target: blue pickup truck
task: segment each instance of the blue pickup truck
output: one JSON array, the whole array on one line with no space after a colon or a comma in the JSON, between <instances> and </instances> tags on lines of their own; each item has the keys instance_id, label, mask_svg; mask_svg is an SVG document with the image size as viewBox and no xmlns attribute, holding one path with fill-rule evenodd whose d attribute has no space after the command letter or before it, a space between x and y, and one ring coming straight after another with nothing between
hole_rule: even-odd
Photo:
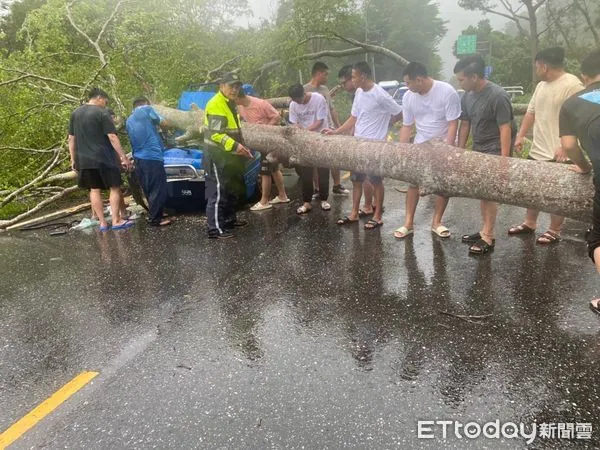
<instances>
[{"instance_id":1,"label":"blue pickup truck","mask_svg":"<svg viewBox=\"0 0 600 450\"><path fill-rule=\"evenodd\" d=\"M206 205L204 190L205 186L205 176L203 168L203 148L169 148L164 153L164 162L169 191L169 200L166 207L180 211L204 210ZM253 201L259 193L260 154L255 151L253 159L248 162L244 176L246 188L246 198L247 202ZM196 91L184 91L181 96L178 103L178 110L190 111L192 104L196 104L200 109L205 109L207 102L214 96L216 92Z\"/></svg>"}]
</instances>

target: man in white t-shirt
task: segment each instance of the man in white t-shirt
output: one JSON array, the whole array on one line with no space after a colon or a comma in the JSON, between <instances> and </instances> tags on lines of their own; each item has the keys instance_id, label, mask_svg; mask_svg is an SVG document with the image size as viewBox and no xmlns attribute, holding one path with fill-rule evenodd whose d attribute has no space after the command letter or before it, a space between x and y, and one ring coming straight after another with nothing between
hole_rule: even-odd
<instances>
[{"instance_id":1,"label":"man in white t-shirt","mask_svg":"<svg viewBox=\"0 0 600 450\"><path fill-rule=\"evenodd\" d=\"M289 120L294 126L305 129L309 131L320 132L329 127L328 117L329 111L326 100L321 94L314 92L305 92L304 87L300 84L295 84L289 90L289 95L291 99L289 110ZM301 166L297 169L299 169L302 187L303 205L297 209L297 214L303 215L308 213L312 209L311 204L313 192L313 167ZM319 181L319 195L321 202L321 209L327 211L331 209L331 205L327 202L329 189L329 168L318 168L317 170Z\"/></svg>"},{"instance_id":2,"label":"man in white t-shirt","mask_svg":"<svg viewBox=\"0 0 600 450\"><path fill-rule=\"evenodd\" d=\"M529 155L529 159L540 161L555 161L561 163L567 162L567 158L561 144L559 130L559 112L564 102L584 88L580 80L575 76L566 72L564 68L564 49L557 47L543 50L536 55L535 64L537 77L541 80L536 87L515 142L515 147L518 152L522 151L524 138L533 125L533 142ZM559 242L564 217L550 214L550 228L537 239L538 244L546 245ZM512 235L533 234L536 228L539 211L532 209L527 209L525 219L522 224L510 228L507 234Z\"/></svg>"},{"instance_id":3,"label":"man in white t-shirt","mask_svg":"<svg viewBox=\"0 0 600 450\"><path fill-rule=\"evenodd\" d=\"M312 68L310 82L304 85L305 92L316 92L320 94L326 99L329 111L328 121L330 126L336 128L340 126L338 115L333 105L329 89L327 86L329 72L329 68L323 61L317 61ZM331 173L333 180L333 186L332 191L334 194L347 195L351 192L344 188L341 183L341 177L340 170L332 168Z\"/></svg>"},{"instance_id":4,"label":"man in white t-shirt","mask_svg":"<svg viewBox=\"0 0 600 450\"><path fill-rule=\"evenodd\" d=\"M326 130L325 133L330 135L351 133L354 128L354 137L385 142L389 125L401 119L402 109L387 92L373 81L371 69L366 62L359 62L352 68L352 81L357 88L350 117L342 126L335 130ZM367 230L375 229L383 225L382 214L384 195L383 178L375 176L368 176L374 189L375 203L375 210L372 218L364 225ZM357 222L359 218L359 210L362 193L362 183L367 178L366 174L352 173L352 179L353 183L352 208L351 214L338 220L338 225L344 225Z\"/></svg>"},{"instance_id":5,"label":"man in white t-shirt","mask_svg":"<svg viewBox=\"0 0 600 450\"><path fill-rule=\"evenodd\" d=\"M425 66L417 62L410 62L403 71L403 78L409 89L403 98L403 124L400 134L400 143L409 143L414 128L416 128L415 145L432 140L442 140L451 145L455 145L458 126L458 120L461 114L460 98L456 90L450 84L430 78ZM394 231L394 237L401 239L413 234L413 222L419 198L419 187L410 185L406 195L406 215L404 225ZM436 202L432 224L432 232L442 238L450 238L450 231L442 223L442 218L448 203L448 197L436 196Z\"/></svg>"}]
</instances>

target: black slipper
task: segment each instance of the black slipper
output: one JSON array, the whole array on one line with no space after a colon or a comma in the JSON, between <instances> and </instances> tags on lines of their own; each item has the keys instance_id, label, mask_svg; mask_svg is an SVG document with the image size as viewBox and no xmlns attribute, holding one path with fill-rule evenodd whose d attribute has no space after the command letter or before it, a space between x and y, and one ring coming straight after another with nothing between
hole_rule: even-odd
<instances>
[{"instance_id":1,"label":"black slipper","mask_svg":"<svg viewBox=\"0 0 600 450\"><path fill-rule=\"evenodd\" d=\"M382 226L383 224L383 222L379 222L373 219L371 219L364 225L364 229L367 230L373 230Z\"/></svg>"},{"instance_id":2,"label":"black slipper","mask_svg":"<svg viewBox=\"0 0 600 450\"><path fill-rule=\"evenodd\" d=\"M359 222L358 221L358 219L354 220L350 219L348 216L344 216L343 218L338 219L337 224L338 225L345 225L355 223Z\"/></svg>"},{"instance_id":3,"label":"black slipper","mask_svg":"<svg viewBox=\"0 0 600 450\"><path fill-rule=\"evenodd\" d=\"M481 239L481 236L479 232L469 235L463 235L462 238L462 242L465 243L474 243Z\"/></svg>"},{"instance_id":4,"label":"black slipper","mask_svg":"<svg viewBox=\"0 0 600 450\"><path fill-rule=\"evenodd\" d=\"M492 242L492 244L488 244L485 240L479 239L469 247L469 254L478 255L482 255L487 253L493 250L495 246L495 238Z\"/></svg>"}]
</instances>

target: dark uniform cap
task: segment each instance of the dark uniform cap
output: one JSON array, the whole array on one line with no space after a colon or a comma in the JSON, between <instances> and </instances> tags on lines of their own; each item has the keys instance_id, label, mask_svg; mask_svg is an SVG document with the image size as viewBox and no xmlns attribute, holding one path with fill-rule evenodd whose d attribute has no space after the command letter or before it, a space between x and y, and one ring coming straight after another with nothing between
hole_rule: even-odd
<instances>
[{"instance_id":1,"label":"dark uniform cap","mask_svg":"<svg viewBox=\"0 0 600 450\"><path fill-rule=\"evenodd\" d=\"M241 85L242 83L241 79L240 78L236 73L230 73L232 72L224 74L220 81L223 84L233 85L237 84Z\"/></svg>"}]
</instances>

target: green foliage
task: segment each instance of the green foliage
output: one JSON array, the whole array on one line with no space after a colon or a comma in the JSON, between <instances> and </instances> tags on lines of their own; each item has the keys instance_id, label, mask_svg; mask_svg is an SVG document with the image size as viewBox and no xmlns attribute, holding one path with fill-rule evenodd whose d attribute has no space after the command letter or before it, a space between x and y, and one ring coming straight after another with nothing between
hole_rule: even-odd
<instances>
[{"instance_id":1,"label":"green foliage","mask_svg":"<svg viewBox=\"0 0 600 450\"><path fill-rule=\"evenodd\" d=\"M315 35L339 35L388 47L407 58L425 61L434 73L440 65L435 48L446 31L434 0L372 0L366 3L360 0L282 0L275 21L248 28L240 28L238 19L249 14L246 0L215 1L211 0L17 0L4 8L5 15L0 18L0 190L14 189L27 183L40 174L51 160L53 154L34 152L26 149L62 148L60 163L54 172L64 171L70 166L66 143L69 116L85 97L85 91L94 86L101 86L111 94L111 106L121 117L129 114L131 99L143 93L155 101L174 105L181 92L190 84L204 82L219 75L208 73L232 59L221 71L239 68L243 79L252 83L256 78L258 92L265 96L284 96L290 84L302 77L305 82L314 61L298 60L298 56L324 50L347 49L351 44L330 38L308 39ZM399 78L400 66L378 55L375 59L377 78ZM324 58L331 68L333 85L338 70L342 65L362 60L364 55L345 58ZM281 64L266 71L259 77L262 65L280 59ZM350 102L341 93L336 100L343 112ZM4 216L16 213L13 205L0 212ZM77 28L73 26L67 14L69 8ZM30 206L26 203L14 203L22 209Z\"/></svg>"}]
</instances>

